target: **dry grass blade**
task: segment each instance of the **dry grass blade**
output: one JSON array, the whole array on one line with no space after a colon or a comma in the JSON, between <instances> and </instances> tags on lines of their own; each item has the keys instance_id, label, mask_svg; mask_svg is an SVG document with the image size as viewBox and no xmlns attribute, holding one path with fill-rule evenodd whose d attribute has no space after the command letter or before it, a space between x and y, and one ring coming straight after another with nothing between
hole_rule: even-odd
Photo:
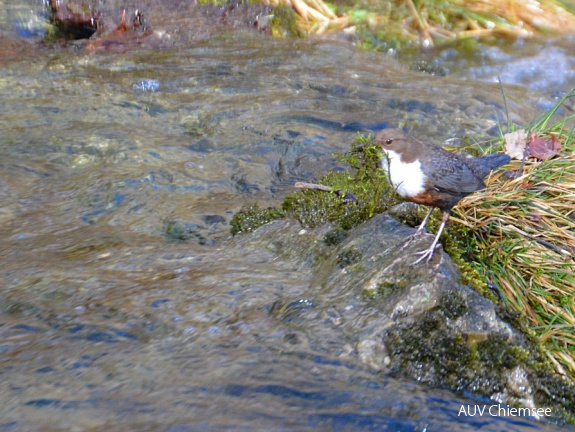
<instances>
[{"instance_id":1,"label":"dry grass blade","mask_svg":"<svg viewBox=\"0 0 575 432\"><path fill-rule=\"evenodd\" d=\"M526 0L519 5L517 0L449 0L441 2L415 2L411 0L392 1L387 0L368 7L370 25L377 23L404 22L401 32L406 31L414 38L419 34L425 46L432 46L441 40L451 40L455 38L485 37L494 35L510 37L529 37L538 32L549 32L560 33L570 32L575 26L575 16L555 0L536 1ZM347 14L338 17L323 0L264 0L273 5L285 5L294 9L298 15L300 27L309 33L319 34L331 30L341 30L351 25ZM350 8L348 12L353 16L354 9ZM363 23L356 20L355 24Z\"/></svg>"},{"instance_id":2,"label":"dry grass blade","mask_svg":"<svg viewBox=\"0 0 575 432\"><path fill-rule=\"evenodd\" d=\"M424 37L424 46L434 46L433 40L429 33L428 28L429 27L427 23L421 16L417 10L412 0L406 0L408 6L416 22L417 22Z\"/></svg>"},{"instance_id":3,"label":"dry grass blade","mask_svg":"<svg viewBox=\"0 0 575 432\"><path fill-rule=\"evenodd\" d=\"M558 370L575 379L575 244L575 169L575 147L572 142L568 142L559 156L543 162L531 161L525 164L521 177L504 181L499 174L487 179L487 188L464 199L454 210L454 218L473 229L480 246L479 256L475 268L487 279L491 274L501 290L508 306L524 315Z\"/></svg>"},{"instance_id":4,"label":"dry grass blade","mask_svg":"<svg viewBox=\"0 0 575 432\"><path fill-rule=\"evenodd\" d=\"M574 25L574 17L556 2L550 1L543 2L535 0L525 0L521 2L514 0L458 0L453 2L465 7L474 12L484 14L492 14L497 11L498 15L516 26L518 30L523 29L528 31L532 31L538 29L562 33L569 32L568 28Z\"/></svg>"},{"instance_id":5,"label":"dry grass blade","mask_svg":"<svg viewBox=\"0 0 575 432\"><path fill-rule=\"evenodd\" d=\"M274 5L284 5L292 7L299 17L299 25L309 33L314 33L319 34L323 33L328 29L342 29L348 26L349 21L347 17L338 17L323 0L267 0L268 3Z\"/></svg>"},{"instance_id":6,"label":"dry grass blade","mask_svg":"<svg viewBox=\"0 0 575 432\"><path fill-rule=\"evenodd\" d=\"M395 3L405 4L406 14L400 20L408 19L411 23L412 33L419 32L426 43L431 46L443 39L486 37L490 36L511 37L530 37L539 32L563 34L570 33L575 26L575 16L564 6L554 0L537 1L533 0L527 0L520 2L516 0L451 0L439 2L416 2L409 0Z\"/></svg>"}]
</instances>

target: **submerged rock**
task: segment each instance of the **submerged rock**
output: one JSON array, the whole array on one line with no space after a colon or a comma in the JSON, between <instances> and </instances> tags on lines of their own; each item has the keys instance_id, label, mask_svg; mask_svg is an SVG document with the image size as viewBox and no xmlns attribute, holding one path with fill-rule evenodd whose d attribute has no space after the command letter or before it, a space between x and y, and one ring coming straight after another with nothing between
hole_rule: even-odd
<instances>
[{"instance_id":1,"label":"submerged rock","mask_svg":"<svg viewBox=\"0 0 575 432\"><path fill-rule=\"evenodd\" d=\"M323 226L313 230L302 230L295 221L285 220L272 222L247 235L251 245L258 244L269 251L271 247L285 259L298 262L296 271L312 275L309 290L305 295L305 307L292 307L303 303L300 298L285 298L274 303L269 312L291 329L290 334L308 334L309 344L337 354L348 361L356 361L382 372L406 376L436 388L448 388L459 393L487 397L496 402L521 407L552 407L553 415L568 418L574 407L573 387L541 367L540 355L525 336L502 318L498 306L461 283L459 271L443 250L429 265L412 266L413 253L429 242L428 236L423 236L403 251L400 247L411 230L384 213L348 231L339 244L328 241L330 227ZM295 337L293 344L298 345L300 337Z\"/></svg>"}]
</instances>

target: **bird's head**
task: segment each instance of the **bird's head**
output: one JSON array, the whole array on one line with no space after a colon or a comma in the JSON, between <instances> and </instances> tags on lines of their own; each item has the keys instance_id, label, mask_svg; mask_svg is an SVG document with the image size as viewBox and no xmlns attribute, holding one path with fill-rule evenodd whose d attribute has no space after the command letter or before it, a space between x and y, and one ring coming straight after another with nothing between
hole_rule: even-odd
<instances>
[{"instance_id":1,"label":"bird's head","mask_svg":"<svg viewBox=\"0 0 575 432\"><path fill-rule=\"evenodd\" d=\"M373 141L376 145L380 146L382 150L391 161L397 159L404 163L408 163L413 161L423 145L424 144L412 137L397 129L384 129L377 133Z\"/></svg>"}]
</instances>

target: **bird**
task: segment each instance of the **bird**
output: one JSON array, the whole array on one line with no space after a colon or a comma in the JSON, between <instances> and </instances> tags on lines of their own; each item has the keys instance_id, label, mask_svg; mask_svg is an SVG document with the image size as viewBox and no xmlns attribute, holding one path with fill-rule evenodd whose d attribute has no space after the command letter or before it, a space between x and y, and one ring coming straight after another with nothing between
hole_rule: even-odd
<instances>
[{"instance_id":1,"label":"bird","mask_svg":"<svg viewBox=\"0 0 575 432\"><path fill-rule=\"evenodd\" d=\"M430 262L441 235L450 216L451 209L463 198L486 187L484 180L491 170L507 164L511 159L507 154L494 154L478 157L465 158L447 151L436 145L421 141L397 129L383 129L376 134L373 140L374 144L380 146L385 156L382 160L382 164L393 187L405 200L431 207L421 224L403 247L407 246L412 240L422 233L434 209L439 208L442 212L442 220L438 231L430 247L416 254L422 256L411 264L415 265L426 259Z\"/></svg>"}]
</instances>

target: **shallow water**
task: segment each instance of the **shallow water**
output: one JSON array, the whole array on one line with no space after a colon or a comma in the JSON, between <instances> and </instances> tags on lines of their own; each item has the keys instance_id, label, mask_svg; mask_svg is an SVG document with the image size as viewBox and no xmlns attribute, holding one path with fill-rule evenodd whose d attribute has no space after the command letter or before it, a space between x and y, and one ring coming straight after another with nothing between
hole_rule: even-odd
<instances>
[{"instance_id":1,"label":"shallow water","mask_svg":"<svg viewBox=\"0 0 575 432\"><path fill-rule=\"evenodd\" d=\"M480 402L373 372L353 355L353 339L322 343L322 336L273 314L274 304L288 301L295 310L312 305L316 294L311 275L271 245L264 251L248 237L229 238L230 216L245 204L276 205L297 180L312 180L337 165L332 153L348 149L355 134L333 125L360 122L370 127L406 125L439 141L462 134L472 135L492 129L505 114L497 85L430 77L408 70L386 56L361 52L345 42L276 40L252 33L224 33L185 46L157 51L136 50L125 53L89 53L83 48L30 47L24 41L18 55L5 59L0 72L0 233L1 287L0 314L2 392L0 396L0 431L51 431L340 430L558 430L553 426L529 419L457 416L462 405ZM508 93L515 119L529 119L543 96L513 87ZM167 221L184 227L186 240L177 241L164 235Z\"/></svg>"}]
</instances>

